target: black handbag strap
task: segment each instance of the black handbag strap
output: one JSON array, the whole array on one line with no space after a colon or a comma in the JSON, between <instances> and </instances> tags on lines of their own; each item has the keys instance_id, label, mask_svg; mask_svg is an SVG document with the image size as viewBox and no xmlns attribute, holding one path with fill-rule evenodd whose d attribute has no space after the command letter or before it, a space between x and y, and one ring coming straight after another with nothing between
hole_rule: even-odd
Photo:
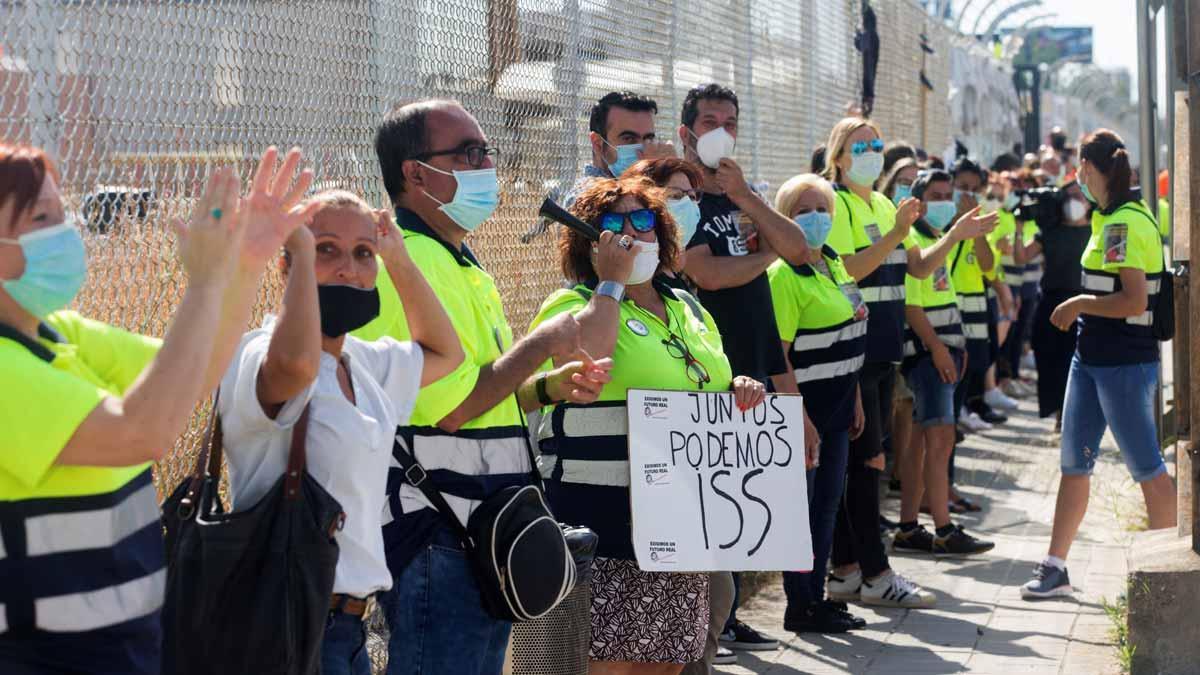
<instances>
[{"instance_id":1,"label":"black handbag strap","mask_svg":"<svg viewBox=\"0 0 1200 675\"><path fill-rule=\"evenodd\" d=\"M200 504L206 479L219 480L223 459L223 431L219 409L219 388L213 399L211 414L189 483L188 489L180 503L181 513L190 509L194 509ZM285 500L294 500L299 498L302 479L306 466L306 446L310 404L306 403L305 407L293 428L286 471L285 490Z\"/></svg>"}]
</instances>

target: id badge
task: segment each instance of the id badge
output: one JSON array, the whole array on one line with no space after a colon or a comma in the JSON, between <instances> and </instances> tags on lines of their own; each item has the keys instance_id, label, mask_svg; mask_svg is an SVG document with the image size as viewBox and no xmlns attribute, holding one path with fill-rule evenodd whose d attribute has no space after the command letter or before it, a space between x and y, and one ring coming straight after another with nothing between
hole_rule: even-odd
<instances>
[{"instance_id":1,"label":"id badge","mask_svg":"<svg viewBox=\"0 0 1200 675\"><path fill-rule=\"evenodd\" d=\"M878 223L871 223L864 227L865 232L871 243L873 244L879 241L882 237Z\"/></svg>"},{"instance_id":2,"label":"id badge","mask_svg":"<svg viewBox=\"0 0 1200 675\"><path fill-rule=\"evenodd\" d=\"M933 272L933 286L935 291L945 291L949 290L949 280L946 265L941 265Z\"/></svg>"},{"instance_id":3,"label":"id badge","mask_svg":"<svg viewBox=\"0 0 1200 675\"><path fill-rule=\"evenodd\" d=\"M866 319L869 314L869 309L865 301L861 292L856 283L851 282L839 285L839 289L850 303L853 309L853 317L855 321L861 321Z\"/></svg>"},{"instance_id":4,"label":"id badge","mask_svg":"<svg viewBox=\"0 0 1200 675\"><path fill-rule=\"evenodd\" d=\"M1105 264L1125 262L1127 258L1128 236L1128 226L1124 224L1111 224L1105 226L1103 233L1104 249L1104 260Z\"/></svg>"}]
</instances>

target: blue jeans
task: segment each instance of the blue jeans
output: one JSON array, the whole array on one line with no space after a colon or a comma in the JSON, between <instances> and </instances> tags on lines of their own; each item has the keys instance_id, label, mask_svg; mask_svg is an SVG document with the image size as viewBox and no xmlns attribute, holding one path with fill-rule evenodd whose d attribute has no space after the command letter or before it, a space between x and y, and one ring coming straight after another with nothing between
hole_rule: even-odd
<instances>
[{"instance_id":1,"label":"blue jeans","mask_svg":"<svg viewBox=\"0 0 1200 675\"><path fill-rule=\"evenodd\" d=\"M919 357L905 375L907 383L913 394L914 405L913 420L920 428L956 424L955 391L958 382L945 383L939 375L930 355L926 354ZM962 350L952 349L951 353L956 369L961 371L962 357Z\"/></svg>"},{"instance_id":2,"label":"blue jeans","mask_svg":"<svg viewBox=\"0 0 1200 675\"><path fill-rule=\"evenodd\" d=\"M464 675L500 675L512 623L491 618L483 609L479 590L465 553L456 537L444 527L396 579L392 590L380 595L380 603L390 629L388 675L427 675L437 673L452 673Z\"/></svg>"},{"instance_id":3,"label":"blue jeans","mask_svg":"<svg viewBox=\"0 0 1200 675\"><path fill-rule=\"evenodd\" d=\"M1166 471L1156 431L1154 401L1158 380L1159 363L1155 362L1114 366L1093 366L1082 363L1077 353L1071 361L1062 416L1061 467L1063 475L1090 475L1100 452L1100 443L1106 427L1111 427L1123 459L1134 481L1141 482L1154 478Z\"/></svg>"},{"instance_id":4,"label":"blue jeans","mask_svg":"<svg viewBox=\"0 0 1200 675\"><path fill-rule=\"evenodd\" d=\"M321 675L371 675L371 664L366 645L366 633L362 618L341 612L330 612L321 646Z\"/></svg>"},{"instance_id":5,"label":"blue jeans","mask_svg":"<svg viewBox=\"0 0 1200 675\"><path fill-rule=\"evenodd\" d=\"M848 431L822 433L818 467L807 472L807 480L810 526L813 554L812 572L783 572L784 588L787 599L786 615L798 612L824 599L826 569L831 550L836 519L845 484L849 446Z\"/></svg>"}]
</instances>

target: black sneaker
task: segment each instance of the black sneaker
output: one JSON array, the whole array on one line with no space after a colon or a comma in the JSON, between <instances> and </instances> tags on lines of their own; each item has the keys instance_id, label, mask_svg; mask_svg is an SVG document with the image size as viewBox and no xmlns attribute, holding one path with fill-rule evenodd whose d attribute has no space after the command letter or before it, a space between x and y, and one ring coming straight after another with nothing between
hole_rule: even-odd
<instances>
[{"instance_id":1,"label":"black sneaker","mask_svg":"<svg viewBox=\"0 0 1200 675\"><path fill-rule=\"evenodd\" d=\"M866 620L849 612L847 603L830 599L826 599L821 602L829 613L840 614L849 619L854 629L859 629L864 628L867 624Z\"/></svg>"},{"instance_id":2,"label":"black sneaker","mask_svg":"<svg viewBox=\"0 0 1200 675\"><path fill-rule=\"evenodd\" d=\"M993 542L981 540L965 533L961 525L955 525L953 530L945 536L934 536L932 544L932 553L939 557L972 555L986 552L991 550L996 546Z\"/></svg>"},{"instance_id":3,"label":"black sneaker","mask_svg":"<svg viewBox=\"0 0 1200 675\"><path fill-rule=\"evenodd\" d=\"M879 524L881 531L886 532L897 530L899 527L899 523L888 518L886 516L880 515L879 520Z\"/></svg>"},{"instance_id":4,"label":"black sneaker","mask_svg":"<svg viewBox=\"0 0 1200 675\"><path fill-rule=\"evenodd\" d=\"M734 650L756 651L777 649L779 645L778 641L762 634L740 620L736 620L719 636L719 644Z\"/></svg>"},{"instance_id":5,"label":"black sneaker","mask_svg":"<svg viewBox=\"0 0 1200 675\"><path fill-rule=\"evenodd\" d=\"M894 533L892 547L894 551L914 553L932 553L934 536L922 526L918 526L910 531L899 530Z\"/></svg>"},{"instance_id":6,"label":"black sneaker","mask_svg":"<svg viewBox=\"0 0 1200 675\"><path fill-rule=\"evenodd\" d=\"M975 411L984 421L990 424L1005 424L1008 420L1008 416L994 410L986 405L983 405L978 407Z\"/></svg>"},{"instance_id":7,"label":"black sneaker","mask_svg":"<svg viewBox=\"0 0 1200 675\"><path fill-rule=\"evenodd\" d=\"M818 603L792 617L785 616L784 627L788 632L797 633L814 633L831 634L844 633L859 627L851 616L845 613L829 609L824 603Z\"/></svg>"}]
</instances>

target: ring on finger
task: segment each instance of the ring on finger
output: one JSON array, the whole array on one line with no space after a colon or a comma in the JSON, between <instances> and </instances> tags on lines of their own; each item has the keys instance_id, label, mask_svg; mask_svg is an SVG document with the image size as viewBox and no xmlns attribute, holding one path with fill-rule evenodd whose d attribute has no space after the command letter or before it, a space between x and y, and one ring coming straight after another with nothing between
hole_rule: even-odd
<instances>
[{"instance_id":1,"label":"ring on finger","mask_svg":"<svg viewBox=\"0 0 1200 675\"><path fill-rule=\"evenodd\" d=\"M215 220L219 221L222 217L223 213L222 209L218 208L213 208L210 212L211 217Z\"/></svg>"},{"instance_id":2,"label":"ring on finger","mask_svg":"<svg viewBox=\"0 0 1200 675\"><path fill-rule=\"evenodd\" d=\"M623 248L627 250L631 249L632 243L631 238L627 235L623 235L619 241L619 245Z\"/></svg>"}]
</instances>

